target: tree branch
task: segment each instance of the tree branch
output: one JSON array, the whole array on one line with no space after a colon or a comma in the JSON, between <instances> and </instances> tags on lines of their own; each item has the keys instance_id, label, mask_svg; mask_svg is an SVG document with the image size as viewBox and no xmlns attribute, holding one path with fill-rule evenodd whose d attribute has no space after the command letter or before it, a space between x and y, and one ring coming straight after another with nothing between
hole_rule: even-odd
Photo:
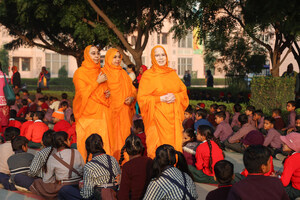
<instances>
[{"instance_id":1,"label":"tree branch","mask_svg":"<svg viewBox=\"0 0 300 200\"><path fill-rule=\"evenodd\" d=\"M85 18L82 19L83 21L84 22L95 28L96 26L97 25L93 22ZM97 16L98 18L98 15Z\"/></svg>"}]
</instances>

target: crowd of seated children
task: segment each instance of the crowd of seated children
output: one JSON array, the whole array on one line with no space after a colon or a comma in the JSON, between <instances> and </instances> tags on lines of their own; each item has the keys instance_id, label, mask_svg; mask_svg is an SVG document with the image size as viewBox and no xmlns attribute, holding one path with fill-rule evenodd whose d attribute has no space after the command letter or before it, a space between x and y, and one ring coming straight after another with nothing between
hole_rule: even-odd
<instances>
[{"instance_id":1,"label":"crowd of seated children","mask_svg":"<svg viewBox=\"0 0 300 200\"><path fill-rule=\"evenodd\" d=\"M195 184L192 179L192 175L188 169L188 166L182 153L175 150L172 146L166 144L158 147L156 151L156 156L153 163L152 179L148 186L145 194L144 199L147 200L158 199L156 200L165 199L197 199L198 197ZM179 158L177 163L176 155Z\"/></svg>"},{"instance_id":2,"label":"crowd of seated children","mask_svg":"<svg viewBox=\"0 0 300 200\"><path fill-rule=\"evenodd\" d=\"M220 111L215 114L215 120L218 125L214 133L214 137L219 140L222 144L232 135L233 131L230 125L226 120L225 122L226 115L224 111Z\"/></svg>"},{"instance_id":3,"label":"crowd of seated children","mask_svg":"<svg viewBox=\"0 0 300 200\"><path fill-rule=\"evenodd\" d=\"M241 113L240 113L242 109L242 106L239 104L235 104L233 107L233 109L234 113L232 117L231 126L233 130L234 131L236 132L240 127L240 122L239 124L238 118Z\"/></svg>"},{"instance_id":4,"label":"crowd of seated children","mask_svg":"<svg viewBox=\"0 0 300 200\"><path fill-rule=\"evenodd\" d=\"M207 125L213 128L213 125L206 119L207 117L207 111L203 109L199 109L201 110L196 111L195 116L196 121L194 125L194 130L197 130L200 125Z\"/></svg>"},{"instance_id":5,"label":"crowd of seated children","mask_svg":"<svg viewBox=\"0 0 300 200\"><path fill-rule=\"evenodd\" d=\"M224 121L228 123L229 123L230 117L230 115L228 111L227 112L227 107L224 105L219 105L217 109L217 112L224 112L226 117L225 117Z\"/></svg>"},{"instance_id":6,"label":"crowd of seated children","mask_svg":"<svg viewBox=\"0 0 300 200\"><path fill-rule=\"evenodd\" d=\"M196 156L196 161L195 165L196 167L189 165L189 168L194 177L194 181L202 183L216 183L216 182L213 177L214 177L214 173L213 168L216 162L217 162L224 159L224 156L222 151L218 144L215 142L216 140L213 135L213 130L210 126L204 125L202 125L198 127L197 132L197 141L201 142L197 148L195 158Z\"/></svg>"},{"instance_id":7,"label":"crowd of seated children","mask_svg":"<svg viewBox=\"0 0 300 200\"><path fill-rule=\"evenodd\" d=\"M253 126L255 127L256 124L254 120L253 121L253 116L255 111L255 107L250 105L246 107L245 113L248 117L248 123Z\"/></svg>"},{"instance_id":8,"label":"crowd of seated children","mask_svg":"<svg viewBox=\"0 0 300 200\"><path fill-rule=\"evenodd\" d=\"M284 131L293 130L295 127L295 123L296 113L295 108L296 110L296 105L295 101L288 101L287 104L286 108L289 113L288 118L287 126L281 130Z\"/></svg>"},{"instance_id":9,"label":"crowd of seated children","mask_svg":"<svg viewBox=\"0 0 300 200\"><path fill-rule=\"evenodd\" d=\"M144 124L142 119L137 119L133 121L133 126L132 130L135 135L139 137L143 145L144 149L144 151L143 155L146 156L147 156L147 152L146 139L146 135L144 129Z\"/></svg>"},{"instance_id":10,"label":"crowd of seated children","mask_svg":"<svg viewBox=\"0 0 300 200\"><path fill-rule=\"evenodd\" d=\"M206 197L206 200L227 200L228 195L231 188L234 177L234 168L233 164L229 161L225 160L220 160L215 164L214 169L215 174L215 178L218 183L218 188L214 190L209 192Z\"/></svg>"},{"instance_id":11,"label":"crowd of seated children","mask_svg":"<svg viewBox=\"0 0 300 200\"><path fill-rule=\"evenodd\" d=\"M184 120L182 124L184 130L188 129L189 128L195 129L194 128L194 122L195 122L193 118L193 110L190 106L185 110L184 115Z\"/></svg>"},{"instance_id":12,"label":"crowd of seated children","mask_svg":"<svg viewBox=\"0 0 300 200\"><path fill-rule=\"evenodd\" d=\"M121 157L119 163L121 166L124 159L124 155L125 151L129 156L129 161L124 164L122 168L122 172L120 186L119 190L117 195L119 200L124 199L141 199L144 195L146 191L148 185L151 179L152 163L152 159L141 155L143 155L144 148L142 142L138 136L132 134L128 136L123 147L121 151Z\"/></svg>"},{"instance_id":13,"label":"crowd of seated children","mask_svg":"<svg viewBox=\"0 0 300 200\"><path fill-rule=\"evenodd\" d=\"M189 128L183 131L183 142L182 147L183 155L184 155L188 165L190 165L195 166L196 160L195 156L196 152L196 149L199 144L199 142L197 142L195 132L194 134L194 129L190 128Z\"/></svg>"},{"instance_id":14,"label":"crowd of seated children","mask_svg":"<svg viewBox=\"0 0 300 200\"><path fill-rule=\"evenodd\" d=\"M264 127L264 115L262 111L263 110L255 110L253 115L253 119L255 122L255 126L258 130L262 131Z\"/></svg>"},{"instance_id":15,"label":"crowd of seated children","mask_svg":"<svg viewBox=\"0 0 300 200\"><path fill-rule=\"evenodd\" d=\"M271 154L268 148L264 146L260 145L255 145L253 146L249 146L245 151L243 157L243 161L246 168L249 173L246 178L234 184L230 190L228 195L228 199L233 200L237 199L252 200L254 199L259 200L271 199L274 200L288 200L289 198L285 191L283 186L279 179L274 177L268 176L263 175L270 170L270 160Z\"/></svg>"}]
</instances>

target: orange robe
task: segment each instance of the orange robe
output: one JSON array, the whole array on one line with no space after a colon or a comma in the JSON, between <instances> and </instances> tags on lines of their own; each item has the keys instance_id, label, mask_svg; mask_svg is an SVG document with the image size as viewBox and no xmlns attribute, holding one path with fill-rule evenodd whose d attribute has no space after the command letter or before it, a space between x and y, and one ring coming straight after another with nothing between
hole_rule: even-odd
<instances>
[{"instance_id":1,"label":"orange robe","mask_svg":"<svg viewBox=\"0 0 300 200\"><path fill-rule=\"evenodd\" d=\"M112 65L113 58L118 51L117 49L112 48L107 51L105 58L105 65L102 70L107 76L108 81L108 85L111 95L111 101L110 110L112 119L113 127L113 134L110 135L112 154L118 161L120 157L120 152L125 143L126 138L130 135L130 130L132 123L132 119L135 112L134 108L135 104L134 102L129 106L123 103L127 97L132 97L136 98L136 90L132 83L132 81L125 70L123 70L121 66Z\"/></svg>"},{"instance_id":2,"label":"orange robe","mask_svg":"<svg viewBox=\"0 0 300 200\"><path fill-rule=\"evenodd\" d=\"M109 89L106 81L100 84L97 82L97 78L101 71L100 63L96 64L94 63L89 54L89 51L92 46L91 45L85 48L84 55L84 60L81 67L76 70L74 74L73 80L75 87L75 97L73 103L73 111L75 118L76 122L77 142L77 149L81 154L84 160L86 160L87 153L85 145L85 141L91 134L95 133L99 134L102 138L104 145L104 149L108 155L110 152L110 145L109 136L111 129L111 123L108 110L110 103L110 99L105 97L104 92Z\"/></svg>"},{"instance_id":3,"label":"orange robe","mask_svg":"<svg viewBox=\"0 0 300 200\"><path fill-rule=\"evenodd\" d=\"M173 69L169 68L167 64L164 66L159 66L156 61L154 55L154 51L157 47L161 47L165 52L167 57L166 51L161 46L157 46L152 49L151 55L152 61L152 66L150 70L145 71L141 79L138 92L138 101L145 128L147 151L149 157L154 159L156 150L160 145L167 144L171 145L178 151L182 151L182 130L183 132L182 122L184 119L184 112L189 103L186 87ZM175 102L170 104L160 101L160 96L166 95L168 93L173 93L176 99Z\"/></svg>"}]
</instances>

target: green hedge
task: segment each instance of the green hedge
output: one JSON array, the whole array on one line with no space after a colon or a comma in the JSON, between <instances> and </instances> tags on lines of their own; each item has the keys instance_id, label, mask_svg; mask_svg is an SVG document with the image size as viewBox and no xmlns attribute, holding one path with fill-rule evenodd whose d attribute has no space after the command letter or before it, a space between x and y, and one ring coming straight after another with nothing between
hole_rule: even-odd
<instances>
[{"instance_id":1,"label":"green hedge","mask_svg":"<svg viewBox=\"0 0 300 200\"><path fill-rule=\"evenodd\" d=\"M49 82L49 86L50 90L59 91L65 91L74 92L75 88L74 89L73 79L71 78L51 78ZM33 79L28 79L24 78L21 80L22 84L26 84L28 90L36 90L37 86L38 79L37 78Z\"/></svg>"},{"instance_id":2,"label":"green hedge","mask_svg":"<svg viewBox=\"0 0 300 200\"><path fill-rule=\"evenodd\" d=\"M295 79L291 78L271 77L255 77L251 82L251 95L250 104L256 107L256 109L261 109L265 113L270 115L272 110L272 109L279 108L283 111L287 110L286 109L286 105L287 101L294 100L295 98L294 92L295 88Z\"/></svg>"},{"instance_id":3,"label":"green hedge","mask_svg":"<svg viewBox=\"0 0 300 200\"><path fill-rule=\"evenodd\" d=\"M201 78L203 79L192 79L191 82L192 85L206 85L205 80L206 79ZM214 78L214 85L225 85L225 79L223 78Z\"/></svg>"},{"instance_id":4,"label":"green hedge","mask_svg":"<svg viewBox=\"0 0 300 200\"><path fill-rule=\"evenodd\" d=\"M225 105L227 107L227 111L231 114L234 114L233 110L233 106L236 104L232 103L218 102L213 101L197 100L190 100L189 102L192 107L195 108L198 103L204 103L205 105L205 109L209 111L210 107L212 104ZM242 107L242 111L240 112L244 112L246 110L247 104L240 104Z\"/></svg>"}]
</instances>

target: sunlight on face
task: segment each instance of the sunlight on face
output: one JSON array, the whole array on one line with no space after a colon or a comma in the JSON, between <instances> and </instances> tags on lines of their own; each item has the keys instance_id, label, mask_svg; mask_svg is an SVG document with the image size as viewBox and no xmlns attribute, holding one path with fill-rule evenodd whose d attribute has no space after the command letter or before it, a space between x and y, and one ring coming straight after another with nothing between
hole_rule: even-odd
<instances>
[{"instance_id":1,"label":"sunlight on face","mask_svg":"<svg viewBox=\"0 0 300 200\"><path fill-rule=\"evenodd\" d=\"M156 48L154 52L154 55L157 62L159 66L164 66L166 64L167 60L166 54L165 53L163 49L161 48Z\"/></svg>"},{"instance_id":2,"label":"sunlight on face","mask_svg":"<svg viewBox=\"0 0 300 200\"><path fill-rule=\"evenodd\" d=\"M121 63L121 54L118 52L117 51L113 58L112 63L112 65L119 66Z\"/></svg>"},{"instance_id":3,"label":"sunlight on face","mask_svg":"<svg viewBox=\"0 0 300 200\"><path fill-rule=\"evenodd\" d=\"M92 46L90 49L89 54L94 63L98 64L100 61L100 52L96 47Z\"/></svg>"}]
</instances>

